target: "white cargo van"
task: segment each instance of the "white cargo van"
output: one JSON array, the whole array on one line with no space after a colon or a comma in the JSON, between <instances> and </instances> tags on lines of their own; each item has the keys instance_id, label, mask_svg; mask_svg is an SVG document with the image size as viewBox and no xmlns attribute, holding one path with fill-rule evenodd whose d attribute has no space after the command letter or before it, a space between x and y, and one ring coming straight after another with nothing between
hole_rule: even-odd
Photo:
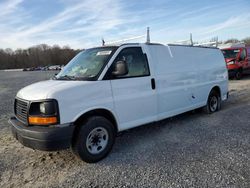
<instances>
[{"instance_id":1,"label":"white cargo van","mask_svg":"<svg viewBox=\"0 0 250 188\"><path fill-rule=\"evenodd\" d=\"M228 75L224 58L220 50L216 48L186 46L182 45L167 45L147 43L133 43L116 46L107 46L88 49L81 52L67 64L61 72L51 80L39 82L28 86L20 90L16 95L14 107L15 116L10 119L13 135L25 146L41 150L57 150L70 147L81 159L87 162L97 162L106 156L110 151L115 140L116 133L128 129L141 125L161 120L196 108L205 107L208 113L212 113L220 109L221 101L226 100L228 96Z\"/></svg>"}]
</instances>

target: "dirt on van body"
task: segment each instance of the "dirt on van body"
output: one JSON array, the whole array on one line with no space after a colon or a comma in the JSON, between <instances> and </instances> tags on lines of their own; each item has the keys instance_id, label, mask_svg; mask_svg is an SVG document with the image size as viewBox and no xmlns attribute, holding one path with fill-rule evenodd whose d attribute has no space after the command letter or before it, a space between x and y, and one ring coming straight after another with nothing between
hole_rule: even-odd
<instances>
[{"instance_id":1,"label":"dirt on van body","mask_svg":"<svg viewBox=\"0 0 250 188\"><path fill-rule=\"evenodd\" d=\"M8 120L13 113L13 103L16 92L21 88L34 82L50 78L55 72L6 72L0 71L0 175L0 187L246 187L250 187L250 76L246 76L241 80L234 80L229 82L230 92L230 98L223 103L222 110L211 115L200 112L189 112L160 122L139 127L125 132L117 137L116 142L111 153L103 160L95 164L88 164L78 159L68 150L53 152L43 152L24 147L12 137Z\"/></svg>"}]
</instances>

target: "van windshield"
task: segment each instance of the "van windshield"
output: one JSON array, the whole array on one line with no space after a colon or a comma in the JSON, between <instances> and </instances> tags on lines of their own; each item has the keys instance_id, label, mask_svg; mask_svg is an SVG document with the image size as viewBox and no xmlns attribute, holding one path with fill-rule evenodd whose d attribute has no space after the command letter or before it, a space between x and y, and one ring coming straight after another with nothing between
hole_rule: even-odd
<instances>
[{"instance_id":1,"label":"van windshield","mask_svg":"<svg viewBox=\"0 0 250 188\"><path fill-rule=\"evenodd\" d=\"M224 56L224 58L236 58L238 54L240 51L239 49L232 49L230 50L222 50L222 52Z\"/></svg>"},{"instance_id":2,"label":"van windshield","mask_svg":"<svg viewBox=\"0 0 250 188\"><path fill-rule=\"evenodd\" d=\"M77 54L63 69L56 77L55 75L55 79L60 80L97 80L99 75L117 48L115 47L100 47L98 48L94 48L85 50Z\"/></svg>"}]
</instances>

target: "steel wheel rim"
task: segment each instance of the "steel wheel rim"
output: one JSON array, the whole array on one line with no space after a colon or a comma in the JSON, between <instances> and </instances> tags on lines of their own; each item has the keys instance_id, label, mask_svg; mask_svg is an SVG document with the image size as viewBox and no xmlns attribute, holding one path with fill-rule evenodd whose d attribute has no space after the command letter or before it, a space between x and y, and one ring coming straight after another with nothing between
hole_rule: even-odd
<instances>
[{"instance_id":1,"label":"steel wheel rim","mask_svg":"<svg viewBox=\"0 0 250 188\"><path fill-rule=\"evenodd\" d=\"M238 71L236 74L236 79L239 79L241 77L241 73Z\"/></svg>"},{"instance_id":2,"label":"steel wheel rim","mask_svg":"<svg viewBox=\"0 0 250 188\"><path fill-rule=\"evenodd\" d=\"M212 112L216 111L216 110L218 106L218 100L216 96L213 96L210 101L210 108Z\"/></svg>"},{"instance_id":3,"label":"steel wheel rim","mask_svg":"<svg viewBox=\"0 0 250 188\"><path fill-rule=\"evenodd\" d=\"M108 143L108 139L109 139L107 130L105 128L101 127L98 127L94 129L88 134L86 141L86 145L88 152L95 155L101 153L106 147Z\"/></svg>"}]
</instances>

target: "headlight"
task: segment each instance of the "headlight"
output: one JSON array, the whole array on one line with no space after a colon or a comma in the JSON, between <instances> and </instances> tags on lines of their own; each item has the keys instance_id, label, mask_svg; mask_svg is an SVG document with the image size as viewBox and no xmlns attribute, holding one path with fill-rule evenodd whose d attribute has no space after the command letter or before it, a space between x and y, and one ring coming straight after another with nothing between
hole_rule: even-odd
<instances>
[{"instance_id":1,"label":"headlight","mask_svg":"<svg viewBox=\"0 0 250 188\"><path fill-rule=\"evenodd\" d=\"M39 106L40 112L43 114L47 115L51 115L56 113L56 106L54 102L52 101L48 101L50 102L41 102Z\"/></svg>"},{"instance_id":2,"label":"headlight","mask_svg":"<svg viewBox=\"0 0 250 188\"><path fill-rule=\"evenodd\" d=\"M32 102L30 106L28 121L29 119L29 124L36 125L47 125L58 124L59 122L59 114L58 105L56 100L50 99L52 100L48 100L39 102Z\"/></svg>"},{"instance_id":3,"label":"headlight","mask_svg":"<svg viewBox=\"0 0 250 188\"><path fill-rule=\"evenodd\" d=\"M45 103L40 103L39 107L40 105L40 112L44 114L45 114Z\"/></svg>"},{"instance_id":4,"label":"headlight","mask_svg":"<svg viewBox=\"0 0 250 188\"><path fill-rule=\"evenodd\" d=\"M235 61L231 61L227 63L228 65L235 64Z\"/></svg>"}]
</instances>

